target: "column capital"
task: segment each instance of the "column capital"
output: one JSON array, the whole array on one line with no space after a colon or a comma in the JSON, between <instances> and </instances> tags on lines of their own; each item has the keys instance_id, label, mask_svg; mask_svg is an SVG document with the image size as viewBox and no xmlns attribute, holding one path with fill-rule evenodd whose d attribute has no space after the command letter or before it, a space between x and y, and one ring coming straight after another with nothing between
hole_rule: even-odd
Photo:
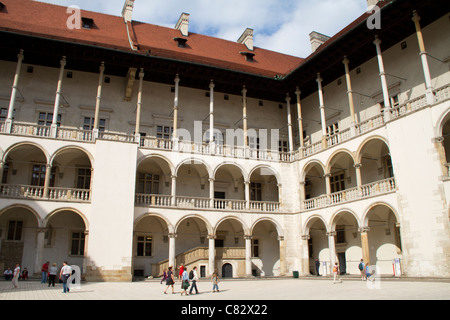
<instances>
[{"instance_id":1,"label":"column capital","mask_svg":"<svg viewBox=\"0 0 450 320\"><path fill-rule=\"evenodd\" d=\"M177 178L177 175L171 175L171 179L174 180L178 179Z\"/></svg>"},{"instance_id":2,"label":"column capital","mask_svg":"<svg viewBox=\"0 0 450 320\"><path fill-rule=\"evenodd\" d=\"M289 93L287 93L285 100L288 104L291 100L291 96L290 98Z\"/></svg>"},{"instance_id":3,"label":"column capital","mask_svg":"<svg viewBox=\"0 0 450 320\"><path fill-rule=\"evenodd\" d=\"M175 233L169 233L168 235L168 239L169 238L175 239L177 236L177 234Z\"/></svg>"},{"instance_id":4,"label":"column capital","mask_svg":"<svg viewBox=\"0 0 450 320\"><path fill-rule=\"evenodd\" d=\"M358 163L354 164L354 166L355 169L359 169L363 166L362 165L361 163Z\"/></svg>"},{"instance_id":5,"label":"column capital","mask_svg":"<svg viewBox=\"0 0 450 320\"><path fill-rule=\"evenodd\" d=\"M140 71L139 76L142 80L144 77L145 73L144 72L144 68L141 68Z\"/></svg>"},{"instance_id":6,"label":"column capital","mask_svg":"<svg viewBox=\"0 0 450 320\"><path fill-rule=\"evenodd\" d=\"M20 49L19 54L17 56L19 60L23 60L24 58L24 50L22 49Z\"/></svg>"},{"instance_id":7,"label":"column capital","mask_svg":"<svg viewBox=\"0 0 450 320\"><path fill-rule=\"evenodd\" d=\"M344 58L342 62L344 65L348 65L349 64L349 60L347 56L344 56Z\"/></svg>"},{"instance_id":8,"label":"column capital","mask_svg":"<svg viewBox=\"0 0 450 320\"><path fill-rule=\"evenodd\" d=\"M413 10L413 14L412 21L416 23L418 23L421 19L420 15L418 14L416 10Z\"/></svg>"},{"instance_id":9,"label":"column capital","mask_svg":"<svg viewBox=\"0 0 450 320\"><path fill-rule=\"evenodd\" d=\"M105 70L105 63L106 62L102 61L99 68L100 72L104 72Z\"/></svg>"},{"instance_id":10,"label":"column capital","mask_svg":"<svg viewBox=\"0 0 450 320\"><path fill-rule=\"evenodd\" d=\"M358 231L361 233L366 233L370 231L370 227L366 227L368 226L364 227L358 228Z\"/></svg>"},{"instance_id":11,"label":"column capital","mask_svg":"<svg viewBox=\"0 0 450 320\"><path fill-rule=\"evenodd\" d=\"M245 235L242 237L246 240L252 240L253 238L253 236L251 235Z\"/></svg>"},{"instance_id":12,"label":"column capital","mask_svg":"<svg viewBox=\"0 0 450 320\"><path fill-rule=\"evenodd\" d=\"M36 229L37 233L44 233L48 231L49 230L45 227L39 227Z\"/></svg>"},{"instance_id":13,"label":"column capital","mask_svg":"<svg viewBox=\"0 0 450 320\"><path fill-rule=\"evenodd\" d=\"M299 96L301 95L301 91L297 85L295 93L298 97Z\"/></svg>"},{"instance_id":14,"label":"column capital","mask_svg":"<svg viewBox=\"0 0 450 320\"><path fill-rule=\"evenodd\" d=\"M245 85L243 85L243 90L240 92L245 95L246 94L248 90L247 90Z\"/></svg>"},{"instance_id":15,"label":"column capital","mask_svg":"<svg viewBox=\"0 0 450 320\"><path fill-rule=\"evenodd\" d=\"M177 73L174 80L175 84L178 84L180 81L179 73L178 75Z\"/></svg>"},{"instance_id":16,"label":"column capital","mask_svg":"<svg viewBox=\"0 0 450 320\"><path fill-rule=\"evenodd\" d=\"M209 87L210 89L214 89L215 85L212 79L211 79Z\"/></svg>"},{"instance_id":17,"label":"column capital","mask_svg":"<svg viewBox=\"0 0 450 320\"><path fill-rule=\"evenodd\" d=\"M382 41L379 39L378 35L376 35L375 38L376 39L372 42L376 45L379 46L380 45Z\"/></svg>"},{"instance_id":18,"label":"column capital","mask_svg":"<svg viewBox=\"0 0 450 320\"><path fill-rule=\"evenodd\" d=\"M323 78L321 78L321 74L319 73L317 73L317 77L316 81L319 83L321 83L323 80Z\"/></svg>"},{"instance_id":19,"label":"column capital","mask_svg":"<svg viewBox=\"0 0 450 320\"><path fill-rule=\"evenodd\" d=\"M302 240L309 240L311 238L310 234L306 234L308 235L303 235L301 236Z\"/></svg>"},{"instance_id":20,"label":"column capital","mask_svg":"<svg viewBox=\"0 0 450 320\"><path fill-rule=\"evenodd\" d=\"M327 178L331 177L331 173L326 173L325 172L324 177Z\"/></svg>"},{"instance_id":21,"label":"column capital","mask_svg":"<svg viewBox=\"0 0 450 320\"><path fill-rule=\"evenodd\" d=\"M326 234L328 237L332 237L336 236L336 231L331 231L333 232L326 232Z\"/></svg>"},{"instance_id":22,"label":"column capital","mask_svg":"<svg viewBox=\"0 0 450 320\"><path fill-rule=\"evenodd\" d=\"M207 237L207 239L211 240L212 238L213 240L217 238L217 236L213 234L208 234Z\"/></svg>"},{"instance_id":23,"label":"column capital","mask_svg":"<svg viewBox=\"0 0 450 320\"><path fill-rule=\"evenodd\" d=\"M283 236L278 236L277 239L279 241L284 241L285 239L285 237Z\"/></svg>"},{"instance_id":24,"label":"column capital","mask_svg":"<svg viewBox=\"0 0 450 320\"><path fill-rule=\"evenodd\" d=\"M65 67L66 65L66 56L62 56L62 58L60 62L61 66L61 67Z\"/></svg>"}]
</instances>

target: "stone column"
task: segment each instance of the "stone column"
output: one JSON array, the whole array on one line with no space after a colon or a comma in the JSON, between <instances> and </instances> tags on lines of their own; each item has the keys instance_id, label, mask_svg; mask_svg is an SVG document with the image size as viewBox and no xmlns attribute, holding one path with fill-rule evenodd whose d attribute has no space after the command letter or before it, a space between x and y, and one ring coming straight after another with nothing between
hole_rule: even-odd
<instances>
[{"instance_id":1,"label":"stone column","mask_svg":"<svg viewBox=\"0 0 450 320\"><path fill-rule=\"evenodd\" d=\"M209 139L210 139L209 143L210 147L210 152L215 154L214 149L215 144L214 137L214 88L215 86L212 79L209 86L210 90L210 120Z\"/></svg>"},{"instance_id":2,"label":"stone column","mask_svg":"<svg viewBox=\"0 0 450 320\"><path fill-rule=\"evenodd\" d=\"M329 173L327 173L323 176L325 177L326 187L326 192L328 200L329 202L331 199L331 184L330 180L331 174Z\"/></svg>"},{"instance_id":3,"label":"stone column","mask_svg":"<svg viewBox=\"0 0 450 320\"><path fill-rule=\"evenodd\" d=\"M89 235L89 231L87 230L86 229L84 233L85 237L84 248L84 253L82 269L82 274L86 274L87 273L88 257L89 256L88 253Z\"/></svg>"},{"instance_id":4,"label":"stone column","mask_svg":"<svg viewBox=\"0 0 450 320\"><path fill-rule=\"evenodd\" d=\"M45 232L48 230L45 228L37 228L36 252L36 255L34 269L31 273L40 273L43 262L43 255L45 243Z\"/></svg>"},{"instance_id":5,"label":"stone column","mask_svg":"<svg viewBox=\"0 0 450 320\"><path fill-rule=\"evenodd\" d=\"M178 236L174 233L170 233L169 235L168 233L169 243L169 266L172 266L173 268L174 273L175 271L176 265L175 256L175 252L176 238Z\"/></svg>"},{"instance_id":6,"label":"stone column","mask_svg":"<svg viewBox=\"0 0 450 320\"><path fill-rule=\"evenodd\" d=\"M427 54L425 47L423 36L420 23L420 17L414 9L412 19L415 25L416 31L417 36L419 45L420 53L425 81L426 89L426 93L427 103L430 105L434 104L435 100L435 97L433 93L434 88L433 87L428 63Z\"/></svg>"},{"instance_id":7,"label":"stone column","mask_svg":"<svg viewBox=\"0 0 450 320\"><path fill-rule=\"evenodd\" d=\"M370 264L370 255L369 248L368 235L369 227L364 227L359 229L361 237L362 254L364 262L367 264Z\"/></svg>"},{"instance_id":8,"label":"stone column","mask_svg":"<svg viewBox=\"0 0 450 320\"><path fill-rule=\"evenodd\" d=\"M142 68L140 69L139 78L139 83L138 96L136 112L136 116L135 135L135 142L138 142L140 145L140 126L141 118L142 98L142 91L144 75L144 69Z\"/></svg>"},{"instance_id":9,"label":"stone column","mask_svg":"<svg viewBox=\"0 0 450 320\"><path fill-rule=\"evenodd\" d=\"M178 149L178 114L179 94L179 85L180 79L178 74L177 74L174 80L175 84L174 100L173 115L173 136L172 136L175 149Z\"/></svg>"},{"instance_id":10,"label":"stone column","mask_svg":"<svg viewBox=\"0 0 450 320\"><path fill-rule=\"evenodd\" d=\"M247 90L245 86L244 84L242 92L243 98L243 141L244 139L243 145L244 147L248 147L248 128L247 109L247 95L246 97L247 91Z\"/></svg>"},{"instance_id":11,"label":"stone column","mask_svg":"<svg viewBox=\"0 0 450 320\"><path fill-rule=\"evenodd\" d=\"M385 121L389 121L391 118L391 109L390 98L388 90L387 82L383 59L381 51L381 40L377 37L379 36L375 36L375 41L373 42L376 46L377 56L380 74L384 103L384 109L382 110L384 118Z\"/></svg>"},{"instance_id":12,"label":"stone column","mask_svg":"<svg viewBox=\"0 0 450 320\"><path fill-rule=\"evenodd\" d=\"M336 232L332 231L334 232L327 232L326 234L328 237L329 248L330 254L330 259L331 269L333 268L334 264L336 261L336 255L335 242L335 238ZM331 272L328 269L327 274Z\"/></svg>"},{"instance_id":13,"label":"stone column","mask_svg":"<svg viewBox=\"0 0 450 320\"><path fill-rule=\"evenodd\" d=\"M362 164L360 163L356 163L354 166L356 174L356 179L358 191L359 196L362 196L362 188L361 190L362 184L361 170Z\"/></svg>"},{"instance_id":14,"label":"stone column","mask_svg":"<svg viewBox=\"0 0 450 320\"><path fill-rule=\"evenodd\" d=\"M305 209L305 191L306 181L301 181L300 184L300 208L301 210Z\"/></svg>"},{"instance_id":15,"label":"stone column","mask_svg":"<svg viewBox=\"0 0 450 320\"><path fill-rule=\"evenodd\" d=\"M100 107L102 91L102 88L104 80L104 75L105 67L104 62L102 62L100 68L99 67L100 72L98 84L97 94L95 110L94 118L93 133L94 139L98 138L99 119Z\"/></svg>"},{"instance_id":16,"label":"stone column","mask_svg":"<svg viewBox=\"0 0 450 320\"><path fill-rule=\"evenodd\" d=\"M250 209L250 181L246 181L244 182L245 188L245 197L246 205L246 209Z\"/></svg>"},{"instance_id":17,"label":"stone column","mask_svg":"<svg viewBox=\"0 0 450 320\"><path fill-rule=\"evenodd\" d=\"M11 133L12 128L12 124L15 104L17 95L19 79L21 70L22 62L24 58L23 54L24 50L20 49L18 56L18 60L16 68L12 89L9 106L6 120L5 121L5 132L10 133Z\"/></svg>"},{"instance_id":18,"label":"stone column","mask_svg":"<svg viewBox=\"0 0 450 320\"><path fill-rule=\"evenodd\" d=\"M278 236L279 245L280 249L280 276L285 276L286 274L286 265L287 267L286 260L286 245L284 236Z\"/></svg>"},{"instance_id":19,"label":"stone column","mask_svg":"<svg viewBox=\"0 0 450 320\"><path fill-rule=\"evenodd\" d=\"M208 238L209 246L209 258L208 256L209 264L209 276L212 276L213 272L214 274L215 266L215 242L216 236L214 235L208 235L207 238Z\"/></svg>"},{"instance_id":20,"label":"stone column","mask_svg":"<svg viewBox=\"0 0 450 320\"><path fill-rule=\"evenodd\" d=\"M297 106L298 122L299 132L300 148L303 148L304 146L303 126L302 112L301 107L301 97L300 99L301 92L299 89L299 87L297 87L295 93L297 97Z\"/></svg>"},{"instance_id":21,"label":"stone column","mask_svg":"<svg viewBox=\"0 0 450 320\"><path fill-rule=\"evenodd\" d=\"M176 206L176 181L177 177L176 175L172 175L171 178L172 178L171 191L171 206Z\"/></svg>"},{"instance_id":22,"label":"stone column","mask_svg":"<svg viewBox=\"0 0 450 320\"><path fill-rule=\"evenodd\" d=\"M214 208L214 182L215 180L213 178L209 178L209 183L210 191L209 189L210 201L210 208Z\"/></svg>"},{"instance_id":23,"label":"stone column","mask_svg":"<svg viewBox=\"0 0 450 320\"><path fill-rule=\"evenodd\" d=\"M52 123L50 133L51 131L51 137L56 138L57 134L57 124L59 109L61 102L61 93L63 77L64 69L66 65L66 58L67 57L63 56L60 62L60 69L57 87L55 101L53 113Z\"/></svg>"},{"instance_id":24,"label":"stone column","mask_svg":"<svg viewBox=\"0 0 450 320\"><path fill-rule=\"evenodd\" d=\"M355 112L354 104L352 87L350 74L349 67L349 61L347 57L345 55L343 62L345 69L346 78L347 90L351 119L351 135L354 136L356 135L356 124L357 122Z\"/></svg>"},{"instance_id":25,"label":"stone column","mask_svg":"<svg viewBox=\"0 0 450 320\"><path fill-rule=\"evenodd\" d=\"M309 269L310 271L309 260L309 249L308 242L310 238L310 237L309 233L308 235L302 235L302 248L303 246L302 255L302 260L301 258L302 263L301 266L302 270L300 270L300 274L304 276L308 275L310 274Z\"/></svg>"},{"instance_id":26,"label":"stone column","mask_svg":"<svg viewBox=\"0 0 450 320\"><path fill-rule=\"evenodd\" d=\"M52 167L50 164L46 164L46 168L44 185L43 198L48 198L49 196L49 188L51 176L51 171Z\"/></svg>"},{"instance_id":27,"label":"stone column","mask_svg":"<svg viewBox=\"0 0 450 320\"><path fill-rule=\"evenodd\" d=\"M3 176L3 174L5 162L1 161L0 162L0 185L2 184Z\"/></svg>"},{"instance_id":28,"label":"stone column","mask_svg":"<svg viewBox=\"0 0 450 320\"><path fill-rule=\"evenodd\" d=\"M286 98L287 110L287 122L288 128L289 146L289 151L292 152L293 152L294 148L293 135L293 127L291 115L291 110L290 103L291 99L289 96L289 94L288 93Z\"/></svg>"},{"instance_id":29,"label":"stone column","mask_svg":"<svg viewBox=\"0 0 450 320\"><path fill-rule=\"evenodd\" d=\"M318 86L319 104L321 118L322 136L322 144L323 148L327 148L326 136L327 138L327 129L325 111L323 93L322 83L323 79L321 78L320 73L317 73L317 80Z\"/></svg>"},{"instance_id":30,"label":"stone column","mask_svg":"<svg viewBox=\"0 0 450 320\"><path fill-rule=\"evenodd\" d=\"M252 242L253 236L249 235L244 235L245 243L245 258L246 276L248 277L252 277L252 263L251 259L252 255Z\"/></svg>"}]
</instances>

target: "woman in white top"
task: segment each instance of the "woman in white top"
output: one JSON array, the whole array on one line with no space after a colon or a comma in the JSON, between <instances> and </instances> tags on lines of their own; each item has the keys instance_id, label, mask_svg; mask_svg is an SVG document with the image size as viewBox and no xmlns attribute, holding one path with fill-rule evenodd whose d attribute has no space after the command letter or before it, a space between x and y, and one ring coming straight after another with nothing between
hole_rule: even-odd
<instances>
[{"instance_id":1,"label":"woman in white top","mask_svg":"<svg viewBox=\"0 0 450 320\"><path fill-rule=\"evenodd\" d=\"M55 286L55 282L57 273L58 269L57 271L56 263L53 263L52 267L49 268L49 282L48 286L49 288L52 283L53 288Z\"/></svg>"},{"instance_id":2,"label":"woman in white top","mask_svg":"<svg viewBox=\"0 0 450 320\"><path fill-rule=\"evenodd\" d=\"M18 288L18 282L20 274L20 268L19 264L16 264L14 269L12 282L14 286L14 288Z\"/></svg>"}]
</instances>

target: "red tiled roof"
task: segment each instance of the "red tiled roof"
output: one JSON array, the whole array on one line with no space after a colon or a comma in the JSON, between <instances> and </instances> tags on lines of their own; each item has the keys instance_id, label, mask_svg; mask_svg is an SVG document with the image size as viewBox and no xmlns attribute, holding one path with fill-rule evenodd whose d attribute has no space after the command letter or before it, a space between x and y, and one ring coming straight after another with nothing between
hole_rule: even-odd
<instances>
[{"instance_id":1,"label":"red tiled roof","mask_svg":"<svg viewBox=\"0 0 450 320\"><path fill-rule=\"evenodd\" d=\"M245 57L240 52L249 50L243 44L193 33L189 34L186 48L179 48L173 38L182 36L179 30L133 21L130 31L139 46L139 53L145 54L148 49L153 56L189 62L242 72L268 77L273 77L277 75L286 75L301 65L304 59L254 47L255 58L253 62L246 61ZM0 0L6 7L0 14L0 29L24 34L65 41L79 43L131 52L125 24L122 17L81 10L81 16L94 19L94 27L90 29L78 29L70 30L67 26L67 21L71 14L67 12L67 7L55 5L29 0Z\"/></svg>"}]
</instances>

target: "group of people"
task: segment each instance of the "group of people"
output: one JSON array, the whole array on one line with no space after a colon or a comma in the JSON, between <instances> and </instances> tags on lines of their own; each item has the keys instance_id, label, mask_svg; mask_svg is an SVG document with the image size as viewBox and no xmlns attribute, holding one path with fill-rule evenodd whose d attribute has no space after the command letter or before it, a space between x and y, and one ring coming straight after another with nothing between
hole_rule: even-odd
<instances>
[{"instance_id":1,"label":"group of people","mask_svg":"<svg viewBox=\"0 0 450 320\"><path fill-rule=\"evenodd\" d=\"M359 262L358 268L360 271L362 281L371 280L371 276L375 273L371 269L371 267L369 263L364 263L364 259L361 259L360 264ZM340 267L338 263L339 262L335 262L332 272L333 274L333 283L343 282L342 281L339 276L341 274ZM319 270L320 268L320 262L318 258L315 259L315 264L316 276L320 276Z\"/></svg>"},{"instance_id":2,"label":"group of people","mask_svg":"<svg viewBox=\"0 0 450 320\"><path fill-rule=\"evenodd\" d=\"M188 270L185 266L181 265L177 270L179 270L178 276L178 280L181 281L181 295L185 294L186 295L192 294L192 293L195 288L195 293L198 294L197 282L199 281L197 270L197 266L194 266L192 270L188 274ZM175 279L173 269L171 265L166 273L165 269L161 281L161 285L164 280L167 286L164 292L166 294L169 287L172 287L172 294L175 293L174 289ZM213 292L219 292L219 288L218 285L219 281L218 272L216 268L211 278L213 283ZM186 291L190 288L189 293Z\"/></svg>"},{"instance_id":3,"label":"group of people","mask_svg":"<svg viewBox=\"0 0 450 320\"><path fill-rule=\"evenodd\" d=\"M53 263L50 267L50 262L48 261L43 264L41 271L41 283L44 284L48 282L48 287L52 286L55 287L56 278L58 273L57 263ZM9 267L4 272L4 276L6 281L12 281L14 288L18 288L18 279L27 280L28 278L28 271L26 266L21 273L19 264L16 264L13 271ZM61 279L63 283L63 293L69 292L69 286L67 285L67 281L72 274L72 269L65 260L59 273L59 279Z\"/></svg>"}]
</instances>

